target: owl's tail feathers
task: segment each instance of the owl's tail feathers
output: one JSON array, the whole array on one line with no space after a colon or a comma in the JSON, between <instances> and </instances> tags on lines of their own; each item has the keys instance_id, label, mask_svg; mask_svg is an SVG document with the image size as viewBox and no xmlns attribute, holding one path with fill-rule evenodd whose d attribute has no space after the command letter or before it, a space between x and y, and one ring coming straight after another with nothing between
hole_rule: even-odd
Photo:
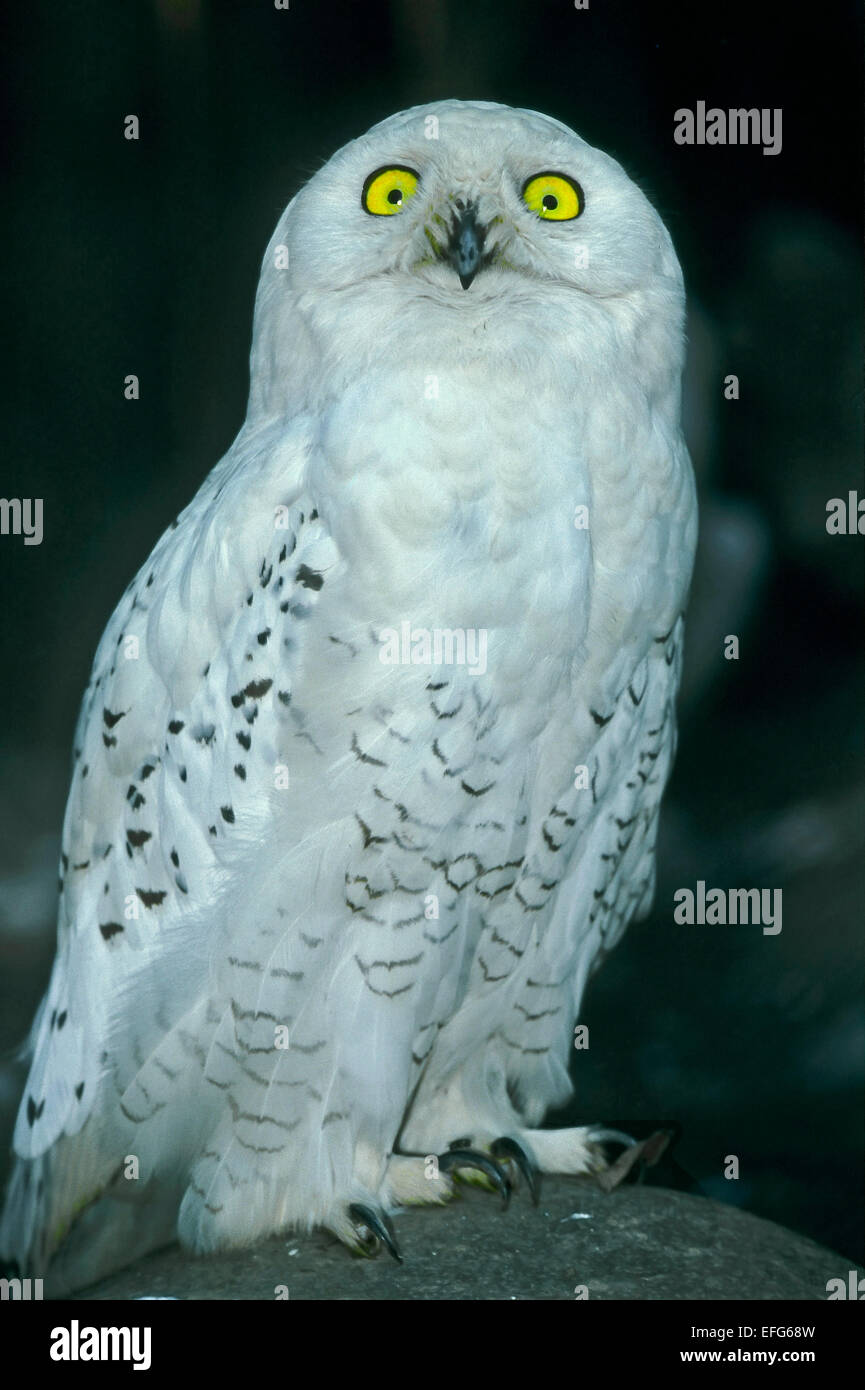
<instances>
[{"instance_id":1,"label":"owl's tail feathers","mask_svg":"<svg viewBox=\"0 0 865 1390\"><path fill-rule=\"evenodd\" d=\"M45 1297L65 1297L115 1272L140 1257L174 1240L179 1192L160 1187L157 1194L139 1193L134 1201L97 1190L71 1203L64 1191L70 1184L54 1182L57 1159L56 1149L32 1159L17 1159L9 1185L0 1225L0 1265L10 1268L22 1278L43 1278Z\"/></svg>"},{"instance_id":2,"label":"owl's tail feathers","mask_svg":"<svg viewBox=\"0 0 865 1390\"><path fill-rule=\"evenodd\" d=\"M34 1159L17 1159L7 1188L0 1226L0 1264L23 1277L43 1277L50 1258L48 1239L48 1170L51 1156L44 1154Z\"/></svg>"}]
</instances>

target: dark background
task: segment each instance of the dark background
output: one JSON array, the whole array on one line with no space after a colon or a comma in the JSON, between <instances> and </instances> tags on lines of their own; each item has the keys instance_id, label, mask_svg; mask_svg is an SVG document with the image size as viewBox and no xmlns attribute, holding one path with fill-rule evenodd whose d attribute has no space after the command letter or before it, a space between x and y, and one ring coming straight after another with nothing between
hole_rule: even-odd
<instances>
[{"instance_id":1,"label":"dark background","mask_svg":"<svg viewBox=\"0 0 865 1390\"><path fill-rule=\"evenodd\" d=\"M568 1L293 3L282 13L268 0L37 1L7 19L2 110L3 457L0 496L44 498L43 545L0 536L0 1048L20 1041L44 986L53 950L56 866L74 719L100 633L127 582L234 436L244 416L252 307L262 253L280 211L302 181L341 144L396 110L437 97L484 98L548 112L617 157L657 204L684 265L690 305L686 419L701 491L702 527L683 691L680 754L663 817L655 914L630 932L589 989L590 1050L576 1055L577 1098L568 1117L648 1127L673 1118L683 1125L676 1160L703 1191L792 1226L852 1257L862 1256L863 904L862 537L826 535L826 501L862 484L861 27L856 3L678 5L598 0L580 12ZM703 878L709 886L783 888L783 933L765 938L758 927L683 927L672 923L672 893ZM720 107L783 108L783 150L675 145L673 112L701 101ZM21 1077L8 1062L0 1073L0 1122L10 1125ZM142 122L139 142L123 139L123 118L133 112ZM723 660L724 636L740 636L740 660ZM141 400L124 400L126 374L140 376ZM740 1180L723 1179L726 1155L740 1157ZM723 399L727 374L739 375L740 400Z\"/></svg>"}]
</instances>

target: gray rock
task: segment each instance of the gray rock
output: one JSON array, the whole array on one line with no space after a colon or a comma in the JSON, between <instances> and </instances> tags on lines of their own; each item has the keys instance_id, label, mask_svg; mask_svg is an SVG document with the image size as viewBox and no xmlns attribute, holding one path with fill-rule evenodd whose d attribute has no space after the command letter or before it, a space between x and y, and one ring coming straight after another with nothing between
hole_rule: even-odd
<instances>
[{"instance_id":1,"label":"gray rock","mask_svg":"<svg viewBox=\"0 0 865 1390\"><path fill-rule=\"evenodd\" d=\"M286 1286L290 1300L574 1300L583 1284L590 1300L784 1299L825 1300L827 1280L847 1277L851 1261L775 1224L704 1198L656 1187L631 1186L606 1194L587 1181L547 1178L536 1210L522 1190L504 1213L497 1197L472 1189L447 1208L414 1209L394 1219L405 1260L400 1267L385 1252L375 1260L356 1259L325 1233L274 1237L247 1250L198 1260L173 1247L146 1259L83 1293L81 1298L97 1300L169 1297L180 1299L274 1300L279 1286Z\"/></svg>"}]
</instances>

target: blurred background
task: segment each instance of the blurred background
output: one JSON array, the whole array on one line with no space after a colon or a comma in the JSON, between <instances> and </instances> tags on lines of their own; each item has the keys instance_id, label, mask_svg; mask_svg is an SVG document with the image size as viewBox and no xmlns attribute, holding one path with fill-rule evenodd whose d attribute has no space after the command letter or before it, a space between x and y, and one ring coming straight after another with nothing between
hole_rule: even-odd
<instances>
[{"instance_id":1,"label":"blurred background","mask_svg":"<svg viewBox=\"0 0 865 1390\"><path fill-rule=\"evenodd\" d=\"M618 158L661 210L682 259L690 302L686 421L701 492L702 523L682 698L680 752L662 819L656 910L608 960L587 994L591 1048L575 1055L574 1123L602 1118L640 1132L674 1119L683 1134L663 1176L783 1223L852 1257L862 1259L863 1057L862 947L865 768L863 764L862 537L826 534L826 502L862 488L861 36L858 4L826 0L817 7L737 0L714 6L598 0L578 11L570 0L365 0L365 4L299 0L278 11L270 0L125 0L124 4L36 0L7 14L0 102L5 347L1 496L44 498L44 543L0 536L0 951L0 1180L22 1076L9 1057L32 1018L53 958L56 870L74 721L99 636L125 585L235 435L244 417L252 307L262 253L281 209L308 175L340 145L396 110L442 96L493 100L551 113ZM703 879L708 886L783 889L783 931L674 925L673 892ZM674 111L707 106L783 109L783 150L674 144ZM126 374L140 376L140 400L123 399ZM140 140L122 138L126 115L140 117ZM739 635L739 661L723 659L726 635ZM739 377L739 400L725 400L724 378ZM729 1154L740 1159L739 1181L723 1178Z\"/></svg>"}]
</instances>

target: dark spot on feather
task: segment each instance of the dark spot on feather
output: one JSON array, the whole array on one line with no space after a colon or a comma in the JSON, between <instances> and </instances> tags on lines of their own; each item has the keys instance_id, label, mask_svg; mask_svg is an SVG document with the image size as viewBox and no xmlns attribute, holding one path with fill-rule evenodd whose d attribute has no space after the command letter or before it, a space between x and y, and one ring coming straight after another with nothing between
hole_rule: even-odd
<instances>
[{"instance_id":1,"label":"dark spot on feather","mask_svg":"<svg viewBox=\"0 0 865 1390\"><path fill-rule=\"evenodd\" d=\"M84 1089L85 1083L82 1081L76 1085L75 1090L76 1098L80 1101L82 1097Z\"/></svg>"},{"instance_id":2,"label":"dark spot on feather","mask_svg":"<svg viewBox=\"0 0 865 1390\"><path fill-rule=\"evenodd\" d=\"M105 707L103 710L103 720L108 728L113 728L125 715L126 711L115 713Z\"/></svg>"},{"instance_id":3,"label":"dark spot on feather","mask_svg":"<svg viewBox=\"0 0 865 1390\"><path fill-rule=\"evenodd\" d=\"M296 579L305 587L314 590L320 590L324 582L323 576L319 573L312 570L307 565L301 565L296 572Z\"/></svg>"},{"instance_id":4,"label":"dark spot on feather","mask_svg":"<svg viewBox=\"0 0 865 1390\"><path fill-rule=\"evenodd\" d=\"M234 766L234 773L242 780L246 780L246 769L242 763L239 763Z\"/></svg>"},{"instance_id":5,"label":"dark spot on feather","mask_svg":"<svg viewBox=\"0 0 865 1390\"><path fill-rule=\"evenodd\" d=\"M170 858L172 863L175 867L179 867L179 857L177 853L176 849L173 848L170 853Z\"/></svg>"},{"instance_id":6,"label":"dark spot on feather","mask_svg":"<svg viewBox=\"0 0 865 1390\"><path fill-rule=\"evenodd\" d=\"M240 731L235 734L238 743L247 751L249 751L251 744L251 735L245 731Z\"/></svg>"},{"instance_id":7,"label":"dark spot on feather","mask_svg":"<svg viewBox=\"0 0 865 1390\"><path fill-rule=\"evenodd\" d=\"M271 629L267 628L258 634L257 637L258 644L262 646L266 645L268 639L271 634Z\"/></svg>"},{"instance_id":8,"label":"dark spot on feather","mask_svg":"<svg viewBox=\"0 0 865 1390\"><path fill-rule=\"evenodd\" d=\"M110 922L99 925L99 929L103 937L106 941L110 940L113 936L123 932L124 928L122 924L115 922Z\"/></svg>"},{"instance_id":9,"label":"dark spot on feather","mask_svg":"<svg viewBox=\"0 0 865 1390\"><path fill-rule=\"evenodd\" d=\"M57 1017L57 1030L60 1031L65 1024L67 1017L67 1010L64 1009Z\"/></svg>"},{"instance_id":10,"label":"dark spot on feather","mask_svg":"<svg viewBox=\"0 0 865 1390\"><path fill-rule=\"evenodd\" d=\"M178 734L184 727L184 721L180 720L171 720L168 725L168 731L172 734Z\"/></svg>"},{"instance_id":11,"label":"dark spot on feather","mask_svg":"<svg viewBox=\"0 0 865 1390\"><path fill-rule=\"evenodd\" d=\"M127 830L126 837L128 844L135 848L140 848L152 837L152 833L145 830Z\"/></svg>"},{"instance_id":12,"label":"dark spot on feather","mask_svg":"<svg viewBox=\"0 0 865 1390\"><path fill-rule=\"evenodd\" d=\"M162 903L167 893L163 890L147 890L136 888L136 893L144 905L149 908L156 906Z\"/></svg>"},{"instance_id":13,"label":"dark spot on feather","mask_svg":"<svg viewBox=\"0 0 865 1390\"><path fill-rule=\"evenodd\" d=\"M220 808L223 819L233 825L235 818L233 810L230 806L224 806Z\"/></svg>"},{"instance_id":14,"label":"dark spot on feather","mask_svg":"<svg viewBox=\"0 0 865 1390\"><path fill-rule=\"evenodd\" d=\"M102 736L103 742L106 748L117 746L117 740L114 736L110 736L103 733Z\"/></svg>"}]
</instances>

